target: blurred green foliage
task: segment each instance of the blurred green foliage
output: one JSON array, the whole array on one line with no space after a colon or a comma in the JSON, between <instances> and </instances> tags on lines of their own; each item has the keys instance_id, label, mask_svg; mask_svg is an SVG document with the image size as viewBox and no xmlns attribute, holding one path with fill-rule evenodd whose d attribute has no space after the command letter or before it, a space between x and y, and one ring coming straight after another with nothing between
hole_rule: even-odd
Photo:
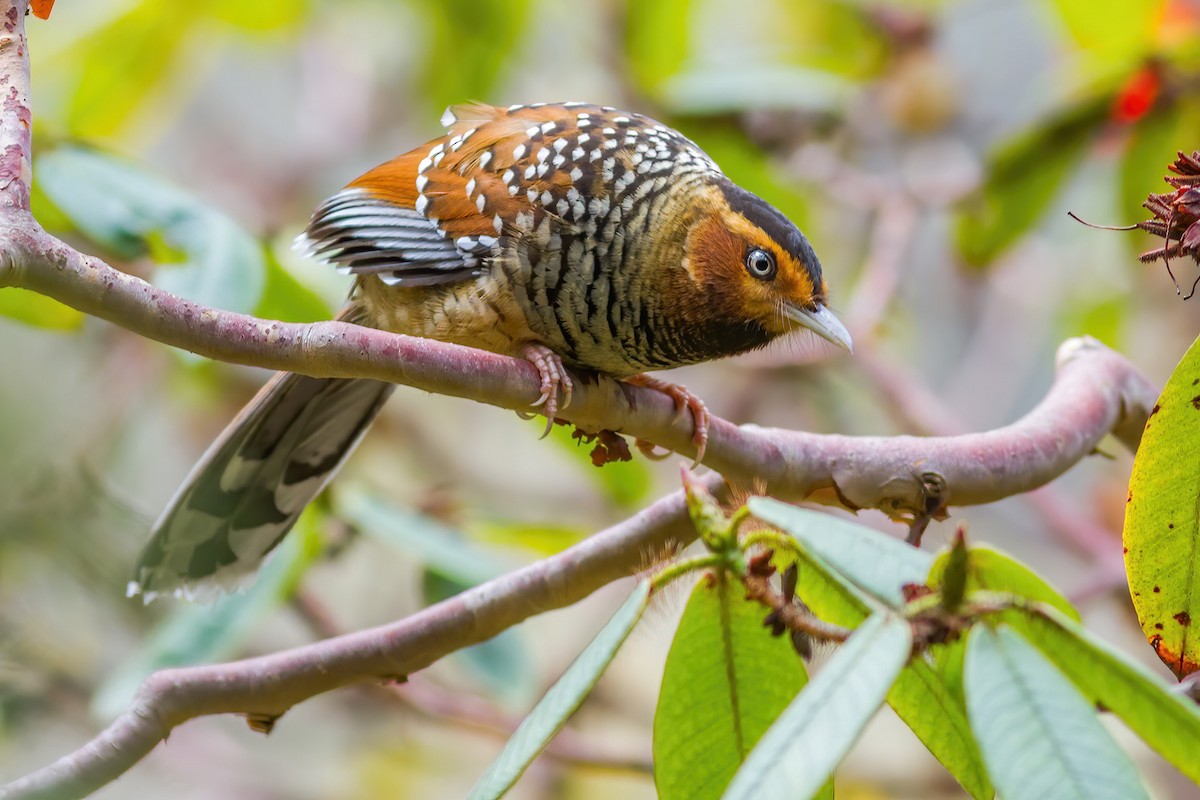
<instances>
[{"instance_id":1,"label":"blurred green foliage","mask_svg":"<svg viewBox=\"0 0 1200 800\"><path fill-rule=\"evenodd\" d=\"M83 234L125 260L149 255L157 266L154 281L163 289L205 305L247 313L259 306L266 280L267 265L262 246L238 223L176 187L130 164L96 151L64 145L39 156L36 163L41 190Z\"/></svg>"},{"instance_id":2,"label":"blurred green foliage","mask_svg":"<svg viewBox=\"0 0 1200 800\"><path fill-rule=\"evenodd\" d=\"M10 288L0 293L0 315L30 325L56 330L71 331L76 330L83 325L84 318L83 314L50 298L21 289Z\"/></svg>"},{"instance_id":3,"label":"blurred green foliage","mask_svg":"<svg viewBox=\"0 0 1200 800\"><path fill-rule=\"evenodd\" d=\"M1154 51L1156 34L1163 21L1163 14L1171 3L1167 0L1053 0L1052 4L1059 19L1088 62L1087 68L1129 70Z\"/></svg>"},{"instance_id":4,"label":"blurred green foliage","mask_svg":"<svg viewBox=\"0 0 1200 800\"><path fill-rule=\"evenodd\" d=\"M1087 147L1104 121L1111 97L1101 96L1080 103L1061 114L1008 141L993 155L987 183L983 191L957 220L956 242L966 262L979 267L990 266L1002 252L1027 233L1034 225L1042 220L1051 203L1085 157Z\"/></svg>"},{"instance_id":5,"label":"blurred green foliage","mask_svg":"<svg viewBox=\"0 0 1200 800\"><path fill-rule=\"evenodd\" d=\"M758 3L751 14L734 4L717 5L683 0L641 0L627 20L625 39L630 70L640 87L673 110L700 113L734 112L763 107L802 108L833 111L846 99L847 83L872 78L884 64L886 44L861 7L829 0L801 3ZM693 35L702 28L725 29L744 34L727 47L709 48L701 44L709 39Z\"/></svg>"},{"instance_id":6,"label":"blurred green foliage","mask_svg":"<svg viewBox=\"0 0 1200 800\"><path fill-rule=\"evenodd\" d=\"M308 19L309 0L266 0L249 4L232 0L196 0L174 6L150 2L114 4L121 12L105 20L56 59L54 80L71 87L63 117L65 132L76 137L103 137L130 132L129 125L145 118L150 106L170 102L181 86L199 76L193 74L216 55L230 32L258 36L294 30ZM53 24L63 24L65 14L60 13Z\"/></svg>"},{"instance_id":7,"label":"blurred green foliage","mask_svg":"<svg viewBox=\"0 0 1200 800\"><path fill-rule=\"evenodd\" d=\"M429 24L429 35L421 37L425 52L425 69L419 81L429 105L422 113L436 118L448 105L490 97L495 87L504 77L504 70L511 61L514 50L523 44L523 35L532 25L530 0L512 0L502 3L480 3L473 0L418 0L415 4Z\"/></svg>"}]
</instances>

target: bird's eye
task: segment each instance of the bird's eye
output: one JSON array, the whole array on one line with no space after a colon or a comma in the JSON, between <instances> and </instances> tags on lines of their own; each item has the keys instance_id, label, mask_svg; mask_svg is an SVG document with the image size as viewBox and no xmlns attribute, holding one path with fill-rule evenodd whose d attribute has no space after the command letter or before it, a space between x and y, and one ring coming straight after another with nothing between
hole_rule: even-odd
<instances>
[{"instance_id":1,"label":"bird's eye","mask_svg":"<svg viewBox=\"0 0 1200 800\"><path fill-rule=\"evenodd\" d=\"M745 262L746 268L751 275L757 279L765 281L773 279L777 271L776 263L774 257L765 250L757 248L750 250L747 254Z\"/></svg>"}]
</instances>

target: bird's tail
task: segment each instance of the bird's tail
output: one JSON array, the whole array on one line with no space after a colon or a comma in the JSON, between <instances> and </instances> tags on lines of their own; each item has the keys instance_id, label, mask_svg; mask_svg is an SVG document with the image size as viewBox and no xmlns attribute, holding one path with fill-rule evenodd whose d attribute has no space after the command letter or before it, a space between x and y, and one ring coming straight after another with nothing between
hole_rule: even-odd
<instances>
[{"instance_id":1,"label":"bird's tail","mask_svg":"<svg viewBox=\"0 0 1200 800\"><path fill-rule=\"evenodd\" d=\"M367 379L315 378L280 372L263 387L200 459L153 528L152 537L140 555L129 595L142 594L149 600L160 594L202 595L213 587L227 589L238 586L251 576L354 449L395 385ZM339 318L352 318L349 310Z\"/></svg>"}]
</instances>

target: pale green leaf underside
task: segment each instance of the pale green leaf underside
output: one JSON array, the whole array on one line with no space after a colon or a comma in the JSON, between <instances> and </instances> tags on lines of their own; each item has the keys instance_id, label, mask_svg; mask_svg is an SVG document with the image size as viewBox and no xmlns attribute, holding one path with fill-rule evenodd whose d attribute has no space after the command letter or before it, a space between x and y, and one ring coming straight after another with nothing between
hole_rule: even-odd
<instances>
[{"instance_id":1,"label":"pale green leaf underside","mask_svg":"<svg viewBox=\"0 0 1200 800\"><path fill-rule=\"evenodd\" d=\"M468 797L472 800L501 797L513 786L526 769L561 729L590 692L640 618L649 601L650 581L641 581L631 595L595 638L551 688L514 733L501 753L475 785Z\"/></svg>"},{"instance_id":2,"label":"pale green leaf underside","mask_svg":"<svg viewBox=\"0 0 1200 800\"><path fill-rule=\"evenodd\" d=\"M969 716L990 774L1000 796L1022 800L1135 800L1148 797L1132 764L1100 724L1095 710L1061 673L1008 625L993 629L980 625L973 627L968 640L964 678Z\"/></svg>"},{"instance_id":3,"label":"pale green leaf underside","mask_svg":"<svg viewBox=\"0 0 1200 800\"><path fill-rule=\"evenodd\" d=\"M811 798L819 792L884 701L897 676L909 658L912 642L910 625L904 620L888 614L877 614L863 623L776 721L749 755L723 797L729 800L793 800Z\"/></svg>"},{"instance_id":4,"label":"pale green leaf underside","mask_svg":"<svg viewBox=\"0 0 1200 800\"><path fill-rule=\"evenodd\" d=\"M1192 780L1200 784L1200 711L1194 703L1172 690L1162 679L1071 620L1051 609L1040 609L1037 613L1023 615L1025 623L1022 631L1075 685L1093 705L1100 705L1116 715L1147 744Z\"/></svg>"},{"instance_id":5,"label":"pale green leaf underside","mask_svg":"<svg viewBox=\"0 0 1200 800\"><path fill-rule=\"evenodd\" d=\"M894 608L902 608L905 602L901 589L904 584L924 584L933 562L932 555L861 525L839 519L830 515L794 506L766 497L754 497L749 500L748 506L754 515L796 538L803 546L866 592Z\"/></svg>"}]
</instances>

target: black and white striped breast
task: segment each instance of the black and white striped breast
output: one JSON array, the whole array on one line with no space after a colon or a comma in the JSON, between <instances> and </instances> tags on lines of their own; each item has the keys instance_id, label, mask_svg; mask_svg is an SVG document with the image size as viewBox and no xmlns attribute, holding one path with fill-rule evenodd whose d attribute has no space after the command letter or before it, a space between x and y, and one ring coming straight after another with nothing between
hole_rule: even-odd
<instances>
[{"instance_id":1,"label":"black and white striped breast","mask_svg":"<svg viewBox=\"0 0 1200 800\"><path fill-rule=\"evenodd\" d=\"M508 170L503 177L513 194L525 191L546 214L531 214L518 221L520 234L501 261L508 282L534 330L569 363L620 376L675 365L654 356L652 307L639 295L636 277L643 269L659 266L646 263L654 248L649 247L670 195L686 197L690 188L721 175L719 169L694 143L671 129L645 117L588 106L576 112L572 121L535 140L527 148L528 165ZM539 182L526 189L526 181Z\"/></svg>"}]
</instances>

